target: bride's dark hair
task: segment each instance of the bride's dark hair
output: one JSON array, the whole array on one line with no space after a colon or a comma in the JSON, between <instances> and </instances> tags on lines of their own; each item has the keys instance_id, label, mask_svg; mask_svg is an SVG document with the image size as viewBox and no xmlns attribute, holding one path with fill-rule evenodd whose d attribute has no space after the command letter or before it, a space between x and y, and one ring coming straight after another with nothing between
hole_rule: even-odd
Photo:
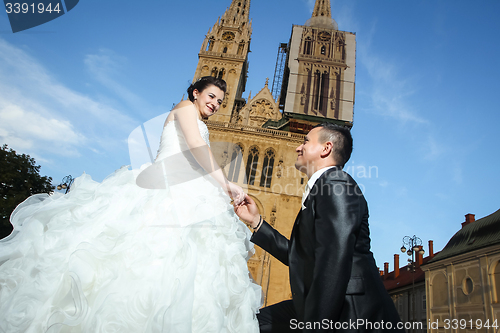
<instances>
[{"instance_id":1,"label":"bride's dark hair","mask_svg":"<svg viewBox=\"0 0 500 333\"><path fill-rule=\"evenodd\" d=\"M191 102L194 102L194 99L193 92L195 89L201 92L205 89L210 85L213 85L217 87L222 90L225 95L227 87L226 82L222 79L210 76L206 76L197 80L193 83L190 86L187 90L188 93L188 97Z\"/></svg>"}]
</instances>

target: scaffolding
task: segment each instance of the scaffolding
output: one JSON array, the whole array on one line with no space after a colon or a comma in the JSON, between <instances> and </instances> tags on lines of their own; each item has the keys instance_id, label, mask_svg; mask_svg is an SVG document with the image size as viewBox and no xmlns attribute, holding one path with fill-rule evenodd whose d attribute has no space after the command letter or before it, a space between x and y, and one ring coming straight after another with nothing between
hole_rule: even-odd
<instances>
[{"instance_id":1,"label":"scaffolding","mask_svg":"<svg viewBox=\"0 0 500 333\"><path fill-rule=\"evenodd\" d=\"M271 93L274 99L274 100L278 102L280 97L282 86L284 71L286 63L286 58L288 47L288 43L280 43L278 50L277 58Z\"/></svg>"}]
</instances>

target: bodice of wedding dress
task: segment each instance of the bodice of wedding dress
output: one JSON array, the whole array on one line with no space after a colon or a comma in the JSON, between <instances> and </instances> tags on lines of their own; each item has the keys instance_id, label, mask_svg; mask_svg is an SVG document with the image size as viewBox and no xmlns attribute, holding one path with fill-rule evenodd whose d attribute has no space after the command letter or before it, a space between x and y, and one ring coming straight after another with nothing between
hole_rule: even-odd
<instances>
[{"instance_id":1,"label":"bodice of wedding dress","mask_svg":"<svg viewBox=\"0 0 500 333\"><path fill-rule=\"evenodd\" d=\"M176 120L172 120L166 124L163 130L157 156L155 161L159 161L165 158L186 151L190 151L180 127L180 123ZM197 121L200 134L202 138L208 146L210 146L209 137L209 132L207 127L204 122L198 119Z\"/></svg>"}]
</instances>

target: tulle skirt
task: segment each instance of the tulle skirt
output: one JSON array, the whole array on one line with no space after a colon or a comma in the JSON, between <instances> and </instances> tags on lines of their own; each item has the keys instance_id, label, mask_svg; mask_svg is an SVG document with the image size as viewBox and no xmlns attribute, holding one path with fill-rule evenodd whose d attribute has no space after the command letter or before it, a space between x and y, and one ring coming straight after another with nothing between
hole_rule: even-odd
<instances>
[{"instance_id":1,"label":"tulle skirt","mask_svg":"<svg viewBox=\"0 0 500 333\"><path fill-rule=\"evenodd\" d=\"M253 253L249 230L233 212L227 196L204 175L173 188L147 189L136 186L137 171L122 168L98 184L85 174L76 179L69 194L34 195L18 206L12 215L13 233L0 241L0 332L245 332L258 332L256 313L262 302L260 286L254 283L248 272L247 261Z\"/></svg>"}]
</instances>

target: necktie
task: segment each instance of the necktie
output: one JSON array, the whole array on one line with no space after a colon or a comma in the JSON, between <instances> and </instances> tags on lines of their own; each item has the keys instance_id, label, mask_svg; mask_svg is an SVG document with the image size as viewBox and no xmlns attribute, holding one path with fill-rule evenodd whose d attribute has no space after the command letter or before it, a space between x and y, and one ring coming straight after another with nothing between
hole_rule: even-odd
<instances>
[{"instance_id":1,"label":"necktie","mask_svg":"<svg viewBox=\"0 0 500 333\"><path fill-rule=\"evenodd\" d=\"M310 189L308 184L307 183L302 197L302 209L305 209L304 203L308 195L309 195Z\"/></svg>"}]
</instances>

